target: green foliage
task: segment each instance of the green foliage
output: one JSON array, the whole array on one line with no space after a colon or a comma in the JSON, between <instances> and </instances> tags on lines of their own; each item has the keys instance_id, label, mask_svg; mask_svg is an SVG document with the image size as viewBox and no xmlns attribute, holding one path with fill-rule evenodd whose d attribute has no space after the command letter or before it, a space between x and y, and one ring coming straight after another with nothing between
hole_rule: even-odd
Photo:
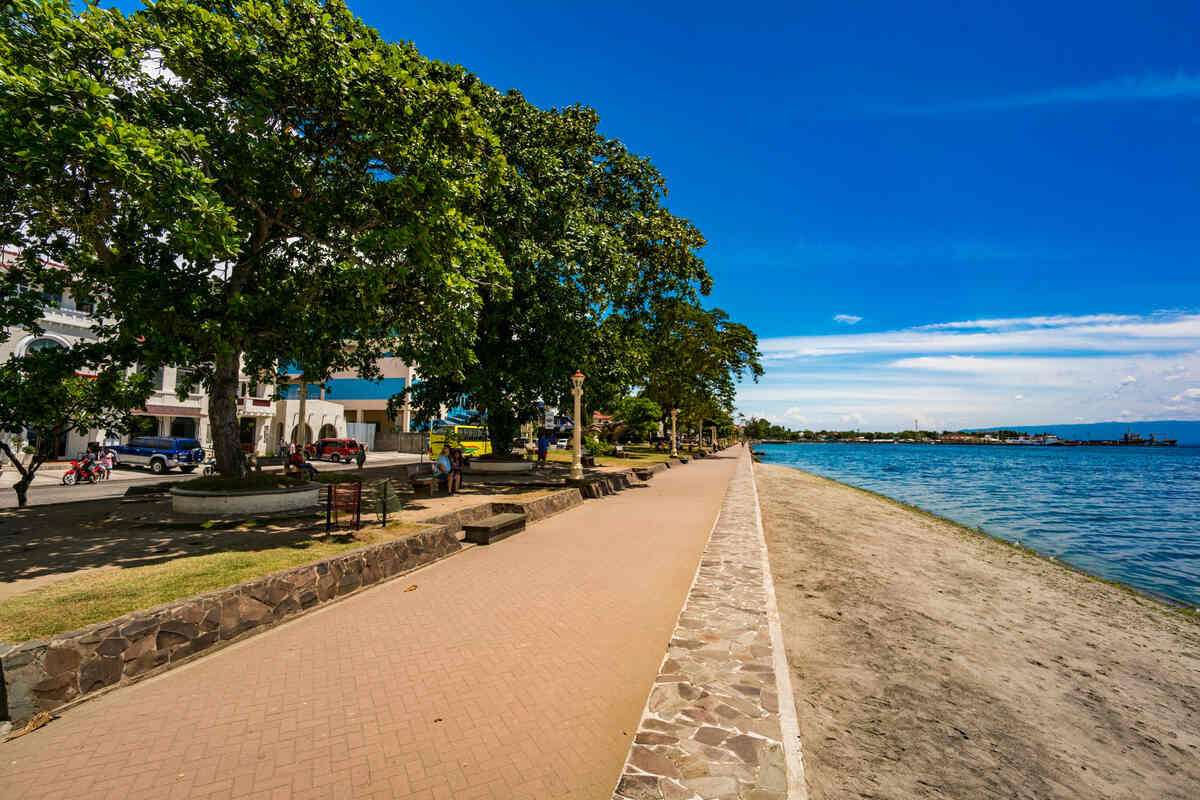
<instances>
[{"instance_id":1,"label":"green foliage","mask_svg":"<svg viewBox=\"0 0 1200 800\"><path fill-rule=\"evenodd\" d=\"M461 372L423 370L424 381L414 389L414 400L425 416L435 415L442 404L468 403L485 413L494 450L505 453L523 422L533 421L539 400L570 409L570 375L578 368L586 374L585 401L588 407L609 407L641 379L647 358L634 324L651 303L668 296L693 297L712 283L696 253L705 241L692 224L669 213L663 205L666 184L650 162L598 133L596 112L580 106L547 110L535 108L516 92L502 93L480 86L477 78L457 68L445 68L474 100L476 109L495 132L510 168L503 181L478 196L473 215L487 221L487 239L503 259L509 278L504 291L483 287L481 308L474 326L473 357Z\"/></svg>"},{"instance_id":2,"label":"green foliage","mask_svg":"<svg viewBox=\"0 0 1200 800\"><path fill-rule=\"evenodd\" d=\"M484 412L494 450L504 454L540 401L570 408L570 374L583 370L587 406L612 407L635 386L659 406L726 425L737 378L762 374L754 333L697 304L712 284L698 253L705 240L692 223L667 211L665 180L649 161L597 132L598 115L584 106L540 110L514 91L502 94L461 68L426 60L409 44L388 43L337 0L157 0L131 16L89 5L77 14L67 0L9 0L0 31L0 239L20 248L22 263L0 281L0 322L36 325L37 303L15 291L19 283L96 297L97 332L112 363L194 366L190 380L206 387L218 468L226 475L241 471L235 394L243 374L269 384L283 368L316 383L341 369L376 378L378 358L387 353L421 365L423 380L412 392L418 418L434 418L443 404L469 403Z\"/></svg>"},{"instance_id":3,"label":"green foliage","mask_svg":"<svg viewBox=\"0 0 1200 800\"><path fill-rule=\"evenodd\" d=\"M663 418L663 410L658 404L646 397L625 397L617 406L616 417L623 425L628 433L639 440L644 440L648 439L657 432L659 423Z\"/></svg>"},{"instance_id":4,"label":"green foliage","mask_svg":"<svg viewBox=\"0 0 1200 800\"><path fill-rule=\"evenodd\" d=\"M34 352L21 357L13 356L0 365L0 431L31 430L38 439L52 441L72 431L83 433L96 428L117 432L123 430L129 419L129 410L143 405L151 390L149 380L141 374L127 375L123 369L105 364L98 370L85 364L86 348L78 348L70 351L61 350ZM39 468L50 455L46 448L27 448L21 438L0 439L0 452L10 460L21 476L14 486L19 506L25 506L27 489ZM22 463L18 458L23 452L30 456L28 463ZM96 373L95 377L86 377L76 373L84 371Z\"/></svg>"},{"instance_id":5,"label":"green foliage","mask_svg":"<svg viewBox=\"0 0 1200 800\"><path fill-rule=\"evenodd\" d=\"M642 318L648 358L646 379L642 395L658 403L663 410L679 409L682 419L696 421L716 421L727 428L733 424L731 418L737 383L746 374L756 381L763 374L756 336L748 327L730 321L726 313L718 309L707 309L678 298L668 298L654 304Z\"/></svg>"},{"instance_id":6,"label":"green foliage","mask_svg":"<svg viewBox=\"0 0 1200 800\"><path fill-rule=\"evenodd\" d=\"M68 2L12 0L0 28L0 239L22 248L27 283L57 280L95 295L105 337L131 361L197 366L196 380L207 385L218 466L225 474L239 469L235 402L240 368L267 383L281 364L300 364L308 379L319 382L335 369L354 369L371 378L384 351L420 363L431 373L459 373L467 364L481 284L503 295L504 267L469 211L499 178L504 162L475 106L472 89L444 76L409 45L388 43L336 1L161 0L130 16L89 6L76 16ZM65 263L66 273L38 267L41 256Z\"/></svg>"},{"instance_id":7,"label":"green foliage","mask_svg":"<svg viewBox=\"0 0 1200 800\"><path fill-rule=\"evenodd\" d=\"M591 435L583 438L583 447L586 452L594 456L603 456L612 455L615 451L615 446L598 438L597 436Z\"/></svg>"}]
</instances>

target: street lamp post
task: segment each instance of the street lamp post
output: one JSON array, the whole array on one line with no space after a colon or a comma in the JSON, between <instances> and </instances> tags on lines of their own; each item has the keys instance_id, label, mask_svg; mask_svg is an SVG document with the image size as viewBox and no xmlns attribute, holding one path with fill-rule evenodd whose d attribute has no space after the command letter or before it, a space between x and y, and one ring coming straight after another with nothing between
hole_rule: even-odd
<instances>
[{"instance_id":1,"label":"street lamp post","mask_svg":"<svg viewBox=\"0 0 1200 800\"><path fill-rule=\"evenodd\" d=\"M676 425L676 420L678 409L672 408L670 412L671 420L671 457L674 458L678 457Z\"/></svg>"},{"instance_id":2,"label":"street lamp post","mask_svg":"<svg viewBox=\"0 0 1200 800\"><path fill-rule=\"evenodd\" d=\"M577 370L571 377L574 400L574 422L573 441L574 449L572 466L570 474L570 479L579 480L583 478L582 458L581 415L581 404L582 388L585 378L581 371Z\"/></svg>"}]
</instances>

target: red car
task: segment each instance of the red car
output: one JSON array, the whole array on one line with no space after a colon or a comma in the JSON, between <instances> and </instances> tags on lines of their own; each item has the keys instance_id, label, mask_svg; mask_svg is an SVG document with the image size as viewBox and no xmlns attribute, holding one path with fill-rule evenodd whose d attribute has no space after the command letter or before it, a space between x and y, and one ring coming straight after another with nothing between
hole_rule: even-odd
<instances>
[{"instance_id":1,"label":"red car","mask_svg":"<svg viewBox=\"0 0 1200 800\"><path fill-rule=\"evenodd\" d=\"M330 462L352 461L360 446L355 439L321 439L313 443L305 446L305 451L310 459L332 461Z\"/></svg>"}]
</instances>

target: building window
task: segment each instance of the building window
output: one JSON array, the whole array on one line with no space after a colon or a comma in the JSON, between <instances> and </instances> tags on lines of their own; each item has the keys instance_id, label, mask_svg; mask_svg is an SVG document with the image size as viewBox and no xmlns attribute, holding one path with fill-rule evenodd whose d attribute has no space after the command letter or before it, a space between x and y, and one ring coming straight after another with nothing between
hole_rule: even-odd
<instances>
[{"instance_id":1,"label":"building window","mask_svg":"<svg viewBox=\"0 0 1200 800\"><path fill-rule=\"evenodd\" d=\"M184 386L186 381L192 380L195 373L194 369L180 367L176 369L176 389L180 388ZM200 393L200 385L198 381L189 388L189 394L194 395Z\"/></svg>"},{"instance_id":2,"label":"building window","mask_svg":"<svg viewBox=\"0 0 1200 800\"><path fill-rule=\"evenodd\" d=\"M157 417L146 415L137 415L132 418L128 431L131 437L142 436L153 436L158 434L159 430L159 421Z\"/></svg>"},{"instance_id":3,"label":"building window","mask_svg":"<svg viewBox=\"0 0 1200 800\"><path fill-rule=\"evenodd\" d=\"M197 422L195 418L189 417L176 417L172 419L170 430L170 436L181 438L188 438L192 439L196 438Z\"/></svg>"},{"instance_id":4,"label":"building window","mask_svg":"<svg viewBox=\"0 0 1200 800\"><path fill-rule=\"evenodd\" d=\"M74 306L77 311L87 314L93 314L95 309L95 303L91 298L84 296L74 298Z\"/></svg>"},{"instance_id":5,"label":"building window","mask_svg":"<svg viewBox=\"0 0 1200 800\"><path fill-rule=\"evenodd\" d=\"M29 343L26 349L26 353L30 354L47 351L61 350L64 349L62 344L56 340L48 338L39 338Z\"/></svg>"},{"instance_id":6,"label":"building window","mask_svg":"<svg viewBox=\"0 0 1200 800\"><path fill-rule=\"evenodd\" d=\"M155 391L163 392L164 380L164 370L160 367L154 369L144 366L139 366L138 370L139 374L147 375L150 379L152 387Z\"/></svg>"}]
</instances>

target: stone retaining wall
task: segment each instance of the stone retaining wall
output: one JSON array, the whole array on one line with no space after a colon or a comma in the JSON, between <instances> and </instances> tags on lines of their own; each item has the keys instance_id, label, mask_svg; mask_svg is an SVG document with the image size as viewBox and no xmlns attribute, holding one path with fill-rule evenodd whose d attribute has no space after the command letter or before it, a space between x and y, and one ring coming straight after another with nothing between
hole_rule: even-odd
<instances>
[{"instance_id":1,"label":"stone retaining wall","mask_svg":"<svg viewBox=\"0 0 1200 800\"><path fill-rule=\"evenodd\" d=\"M555 492L532 500L512 503L492 502L466 508L427 520L430 524L445 525L452 534L457 534L462 530L464 525L474 523L499 513L525 513L529 524L583 503L579 489L572 488Z\"/></svg>"},{"instance_id":2,"label":"stone retaining wall","mask_svg":"<svg viewBox=\"0 0 1200 800\"><path fill-rule=\"evenodd\" d=\"M496 514L505 513L524 513L528 524L567 510L583 503L582 495L577 487L557 492L522 503L492 503L492 513Z\"/></svg>"},{"instance_id":3,"label":"stone retaining wall","mask_svg":"<svg viewBox=\"0 0 1200 800\"><path fill-rule=\"evenodd\" d=\"M402 539L381 543L273 574L229 588L187 598L76 631L17 645L0 645L0 672L2 679L0 719L22 720L39 711L50 711L86 695L140 679L171 668L200 653L262 631L290 617L459 550L461 546L447 525L425 529Z\"/></svg>"}]
</instances>

